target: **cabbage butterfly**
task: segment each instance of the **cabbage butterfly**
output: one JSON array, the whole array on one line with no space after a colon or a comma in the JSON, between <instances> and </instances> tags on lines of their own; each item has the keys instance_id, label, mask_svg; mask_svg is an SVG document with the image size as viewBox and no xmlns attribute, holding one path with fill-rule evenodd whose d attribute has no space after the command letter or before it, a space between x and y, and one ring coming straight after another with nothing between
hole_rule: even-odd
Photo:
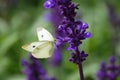
<instances>
[{"instance_id":1,"label":"cabbage butterfly","mask_svg":"<svg viewBox=\"0 0 120 80\"><path fill-rule=\"evenodd\" d=\"M49 33L46 29L42 28L37 28L37 33L39 41L37 42L33 42L29 44L23 45L22 48L32 53L32 55L36 58L47 58L51 57L54 50L54 44L55 40L51 34L52 33Z\"/></svg>"}]
</instances>

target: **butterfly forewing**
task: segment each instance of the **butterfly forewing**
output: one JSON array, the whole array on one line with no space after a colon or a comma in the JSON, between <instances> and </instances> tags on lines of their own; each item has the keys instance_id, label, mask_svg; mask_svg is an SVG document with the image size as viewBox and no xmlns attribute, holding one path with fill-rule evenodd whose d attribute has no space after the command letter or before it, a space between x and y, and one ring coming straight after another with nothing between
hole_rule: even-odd
<instances>
[{"instance_id":1,"label":"butterfly forewing","mask_svg":"<svg viewBox=\"0 0 120 80\"><path fill-rule=\"evenodd\" d=\"M54 39L50 32L49 33L46 29L42 28L37 28L37 33L39 41L54 41Z\"/></svg>"},{"instance_id":2,"label":"butterfly forewing","mask_svg":"<svg viewBox=\"0 0 120 80\"><path fill-rule=\"evenodd\" d=\"M32 53L33 56L37 58L47 58L51 57L52 54L54 49L54 45L53 42L45 42L45 43L37 47Z\"/></svg>"}]
</instances>

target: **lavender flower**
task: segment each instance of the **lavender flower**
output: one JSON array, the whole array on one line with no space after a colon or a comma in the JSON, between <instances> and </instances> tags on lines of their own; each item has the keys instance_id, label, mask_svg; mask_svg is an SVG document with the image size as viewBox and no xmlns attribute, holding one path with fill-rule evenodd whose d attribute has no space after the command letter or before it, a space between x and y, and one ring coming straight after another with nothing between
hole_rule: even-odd
<instances>
[{"instance_id":1,"label":"lavender flower","mask_svg":"<svg viewBox=\"0 0 120 80\"><path fill-rule=\"evenodd\" d=\"M54 67L59 67L61 65L62 61L62 54L60 49L56 49L51 59L50 60L50 61Z\"/></svg>"},{"instance_id":2,"label":"lavender flower","mask_svg":"<svg viewBox=\"0 0 120 80\"><path fill-rule=\"evenodd\" d=\"M119 33L120 27L119 29L120 25L120 19L119 15L116 14L115 8L113 4L109 2L105 3L107 4L108 12L109 17L108 15L110 23L112 27L113 32L114 30L113 40L113 44L114 54L116 54L116 50L119 42Z\"/></svg>"},{"instance_id":3,"label":"lavender flower","mask_svg":"<svg viewBox=\"0 0 120 80\"><path fill-rule=\"evenodd\" d=\"M108 8L108 12L110 23L111 23L113 27L117 27L120 26L120 17L116 14L115 9L112 3L108 2L106 3Z\"/></svg>"},{"instance_id":4,"label":"lavender flower","mask_svg":"<svg viewBox=\"0 0 120 80\"><path fill-rule=\"evenodd\" d=\"M116 63L116 59L113 55L111 58L110 56L110 63L108 66L104 61L101 65L101 67L97 74L98 80L117 80L117 79L120 75L120 65L116 65L115 61Z\"/></svg>"},{"instance_id":5,"label":"lavender flower","mask_svg":"<svg viewBox=\"0 0 120 80\"><path fill-rule=\"evenodd\" d=\"M79 68L80 76L81 76L81 80L85 80L84 79L82 68L82 62L86 59L87 55L84 51L79 51L79 45L82 44L82 40L87 39L85 38L89 38L93 35L91 33L86 31L87 27L88 29L88 24L79 20L75 20L76 13L75 10L78 9L78 5L73 4L72 1L73 0L52 0L55 3L55 7L56 6L60 9L60 13L62 17L63 18L61 23L58 28L58 31L62 33L64 35L61 35L57 36L58 42L57 41L57 46L59 46L64 43L66 42L69 43L70 47L69 46L67 50L71 50L73 51L72 54L72 58L69 60L71 61L77 64L78 64ZM47 1L51 1L51 0L47 0ZM49 6L51 5L53 4L49 4ZM45 6L46 8L48 7L46 6ZM51 8L53 8L52 6Z\"/></svg>"},{"instance_id":6,"label":"lavender flower","mask_svg":"<svg viewBox=\"0 0 120 80\"><path fill-rule=\"evenodd\" d=\"M61 32L60 33L57 29L62 20L60 13L60 11L58 7L56 5L51 11L50 16L51 14L50 18L51 24L52 22L54 29L55 27L55 36L60 35L62 35ZM62 55L63 57L62 53L62 49L64 48L60 47L58 48L56 48L52 57L50 60L50 61L54 67L60 67L60 66L62 62L62 57L63 59Z\"/></svg>"},{"instance_id":7,"label":"lavender flower","mask_svg":"<svg viewBox=\"0 0 120 80\"><path fill-rule=\"evenodd\" d=\"M24 59L22 60L22 64L24 68L23 71L26 75L27 76L27 80L57 80L54 78L52 78L48 76L48 75L41 65L39 61L40 60L35 59L31 54L29 60L30 58L30 62Z\"/></svg>"},{"instance_id":8,"label":"lavender flower","mask_svg":"<svg viewBox=\"0 0 120 80\"><path fill-rule=\"evenodd\" d=\"M81 62L87 59L85 58L89 55L87 54L83 51L80 52L81 55L78 56L74 53L72 53L72 57L69 59L71 62L79 64L79 57L81 57L80 59L80 63Z\"/></svg>"},{"instance_id":9,"label":"lavender flower","mask_svg":"<svg viewBox=\"0 0 120 80\"><path fill-rule=\"evenodd\" d=\"M45 8L50 9L48 8L52 8L56 5L55 4L54 0L47 0L44 4Z\"/></svg>"},{"instance_id":10,"label":"lavender flower","mask_svg":"<svg viewBox=\"0 0 120 80\"><path fill-rule=\"evenodd\" d=\"M63 17L63 19L61 25L59 25L58 30L59 32L63 32L61 33L65 35L61 36L58 36L57 38L59 42L58 41L59 46L61 42L62 45L62 43L67 42L70 44L70 48L69 46L68 50L72 50L76 51L77 50L79 45L82 44L82 40L87 39L85 38L90 38L92 36L90 32L86 32L87 27L88 29L88 24L79 20L80 21L75 21L74 16L75 18L76 14L75 9L78 9L77 5L75 5L70 1L72 0L51 0L55 2L53 3L57 3L54 5L58 6L61 11L62 12L60 12ZM47 7L46 5L45 7Z\"/></svg>"}]
</instances>

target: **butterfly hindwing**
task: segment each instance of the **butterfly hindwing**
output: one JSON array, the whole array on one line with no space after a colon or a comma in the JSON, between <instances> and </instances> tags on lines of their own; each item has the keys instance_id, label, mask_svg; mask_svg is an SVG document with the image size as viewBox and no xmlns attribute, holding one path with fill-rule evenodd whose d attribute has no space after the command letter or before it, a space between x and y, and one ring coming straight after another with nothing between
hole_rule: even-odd
<instances>
[{"instance_id":1,"label":"butterfly hindwing","mask_svg":"<svg viewBox=\"0 0 120 80\"><path fill-rule=\"evenodd\" d=\"M51 57L52 54L54 49L54 45L53 42L45 42L45 43L37 47L32 53L33 56L37 58L47 58Z\"/></svg>"}]
</instances>

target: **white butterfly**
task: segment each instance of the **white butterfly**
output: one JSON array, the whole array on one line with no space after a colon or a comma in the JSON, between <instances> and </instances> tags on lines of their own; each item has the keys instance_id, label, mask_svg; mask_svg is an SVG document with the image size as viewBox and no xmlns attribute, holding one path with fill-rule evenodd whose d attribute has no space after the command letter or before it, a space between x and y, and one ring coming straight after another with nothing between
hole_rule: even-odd
<instances>
[{"instance_id":1,"label":"white butterfly","mask_svg":"<svg viewBox=\"0 0 120 80\"><path fill-rule=\"evenodd\" d=\"M55 40L51 34L51 33L46 30L47 29L41 28L37 28L37 33L39 41L37 42L33 42L29 44L23 45L22 48L32 53L32 55L36 58L47 58L51 57L54 50L54 44Z\"/></svg>"}]
</instances>

